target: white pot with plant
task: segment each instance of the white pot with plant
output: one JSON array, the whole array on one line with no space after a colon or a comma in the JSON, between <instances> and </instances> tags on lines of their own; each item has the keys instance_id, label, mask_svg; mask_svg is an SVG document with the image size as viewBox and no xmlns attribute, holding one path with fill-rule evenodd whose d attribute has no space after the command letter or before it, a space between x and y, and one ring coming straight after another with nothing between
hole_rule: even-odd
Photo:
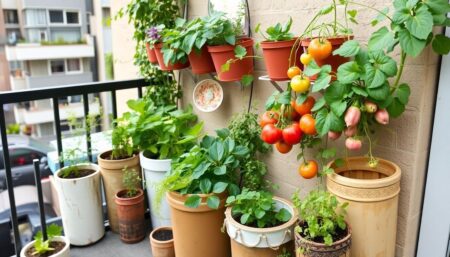
<instances>
[{"instance_id":1,"label":"white pot with plant","mask_svg":"<svg viewBox=\"0 0 450 257\"><path fill-rule=\"evenodd\" d=\"M42 231L38 232L33 241L29 243L23 247L20 253L20 257L38 257L42 256L55 257L70 257L70 244L69 240L65 237L61 236L62 232L62 228L54 224L47 227L47 239L44 240L44 237Z\"/></svg>"}]
</instances>

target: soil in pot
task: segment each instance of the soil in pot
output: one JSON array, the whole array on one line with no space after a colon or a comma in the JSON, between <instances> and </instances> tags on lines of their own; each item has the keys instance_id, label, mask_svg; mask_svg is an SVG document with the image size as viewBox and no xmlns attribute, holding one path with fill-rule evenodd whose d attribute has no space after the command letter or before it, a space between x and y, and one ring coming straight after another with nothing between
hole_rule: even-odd
<instances>
[{"instance_id":1,"label":"soil in pot","mask_svg":"<svg viewBox=\"0 0 450 257\"><path fill-rule=\"evenodd\" d=\"M152 231L150 235L150 241L152 252L152 256L155 257L175 257L175 253L173 235L172 228L170 227L159 227Z\"/></svg>"},{"instance_id":2,"label":"soil in pot","mask_svg":"<svg viewBox=\"0 0 450 257\"><path fill-rule=\"evenodd\" d=\"M28 257L49 257L61 251L65 246L66 245L65 242L56 241L52 241L49 243L51 248L53 248L55 249L42 254L32 254L36 251L34 246L33 246L28 249L27 250L25 254Z\"/></svg>"},{"instance_id":3,"label":"soil in pot","mask_svg":"<svg viewBox=\"0 0 450 257\"><path fill-rule=\"evenodd\" d=\"M338 227L336 231L336 234L332 235L333 241L334 242L336 242L346 237L348 233L347 230L348 229L341 229ZM313 240L316 243L324 244L324 240L323 237L318 237ZM306 223L300 223L299 225L302 229L302 231L305 231L308 227ZM302 232L299 234L304 238L306 238L306 235Z\"/></svg>"},{"instance_id":4,"label":"soil in pot","mask_svg":"<svg viewBox=\"0 0 450 257\"><path fill-rule=\"evenodd\" d=\"M154 46L156 56L161 70L165 71L178 70L186 68L190 66L190 64L188 60L187 59L185 63L179 62L174 63L176 64L169 63L167 66L164 62L164 59L162 51L162 44L160 43Z\"/></svg>"},{"instance_id":5,"label":"soil in pot","mask_svg":"<svg viewBox=\"0 0 450 257\"><path fill-rule=\"evenodd\" d=\"M86 177L96 172L93 170L85 169L81 169L76 172L77 173L71 172L70 172L68 176L64 177L61 176L61 174L58 174L59 177L63 179L73 179Z\"/></svg>"},{"instance_id":6,"label":"soil in pot","mask_svg":"<svg viewBox=\"0 0 450 257\"><path fill-rule=\"evenodd\" d=\"M157 232L156 230L154 234L153 232L153 238L159 241L168 241L173 239L173 234L172 230L158 230Z\"/></svg>"}]
</instances>

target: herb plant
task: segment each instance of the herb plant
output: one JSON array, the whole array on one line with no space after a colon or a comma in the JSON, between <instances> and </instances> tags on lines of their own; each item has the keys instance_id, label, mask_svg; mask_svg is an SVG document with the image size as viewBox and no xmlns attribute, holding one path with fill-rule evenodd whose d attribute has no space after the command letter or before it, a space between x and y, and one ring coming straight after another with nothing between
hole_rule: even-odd
<instances>
[{"instance_id":1,"label":"herb plant","mask_svg":"<svg viewBox=\"0 0 450 257\"><path fill-rule=\"evenodd\" d=\"M116 120L116 125L113 129L111 139L112 137L112 146L111 159L116 160L128 158L132 156L136 150L131 139L130 130L127 126L129 122L122 117Z\"/></svg>"},{"instance_id":2,"label":"herb plant","mask_svg":"<svg viewBox=\"0 0 450 257\"><path fill-rule=\"evenodd\" d=\"M141 179L138 172L134 169L128 170L130 169L124 168L123 184L126 190L126 196L129 198L136 196L138 194L138 190Z\"/></svg>"},{"instance_id":3,"label":"herb plant","mask_svg":"<svg viewBox=\"0 0 450 257\"><path fill-rule=\"evenodd\" d=\"M44 241L42 231L39 231L34 238L35 240L33 245L35 251L31 254L35 255L39 254L39 255L48 253L49 252L55 250L55 249L50 246L50 244L55 237L60 236L61 236L62 232L62 227L59 226L54 224L51 224L51 225L47 227L47 236L48 240Z\"/></svg>"},{"instance_id":4,"label":"herb plant","mask_svg":"<svg viewBox=\"0 0 450 257\"><path fill-rule=\"evenodd\" d=\"M294 37L293 33L290 32L291 26L293 21L291 17L290 17L288 21L284 26L280 23L278 23L274 26L270 27L266 29L266 33L260 33L265 40L273 42L282 41L292 40ZM260 24L258 24L255 30L256 33L260 32Z\"/></svg>"},{"instance_id":5,"label":"herb plant","mask_svg":"<svg viewBox=\"0 0 450 257\"><path fill-rule=\"evenodd\" d=\"M292 214L287 209L283 208L277 210L275 204L276 204L271 193L263 191L249 191L248 189L244 189L240 195L227 197L226 205L231 207L233 217L238 219L241 224L253 227L266 228L277 226L291 220Z\"/></svg>"}]
</instances>

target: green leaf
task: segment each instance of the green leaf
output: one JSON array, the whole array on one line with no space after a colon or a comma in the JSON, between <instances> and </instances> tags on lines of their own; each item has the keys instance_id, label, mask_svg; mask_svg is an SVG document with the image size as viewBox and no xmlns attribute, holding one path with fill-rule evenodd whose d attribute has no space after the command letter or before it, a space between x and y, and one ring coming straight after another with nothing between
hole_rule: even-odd
<instances>
[{"instance_id":1,"label":"green leaf","mask_svg":"<svg viewBox=\"0 0 450 257\"><path fill-rule=\"evenodd\" d=\"M257 209L255 212L255 216L258 220L259 219L263 218L266 213L265 211L261 209Z\"/></svg>"},{"instance_id":2,"label":"green leaf","mask_svg":"<svg viewBox=\"0 0 450 257\"><path fill-rule=\"evenodd\" d=\"M381 86L385 83L387 78L385 74L379 69L374 68L371 64L367 64L365 67L366 73L366 80L368 85L366 86L369 88L376 88Z\"/></svg>"},{"instance_id":3,"label":"green leaf","mask_svg":"<svg viewBox=\"0 0 450 257\"><path fill-rule=\"evenodd\" d=\"M244 146L240 145L238 145L233 152L234 155L243 157L244 156L248 154L249 152L248 148Z\"/></svg>"},{"instance_id":4,"label":"green leaf","mask_svg":"<svg viewBox=\"0 0 450 257\"><path fill-rule=\"evenodd\" d=\"M229 61L225 62L225 63L221 65L221 72L226 72L230 70L230 67L231 63L232 62Z\"/></svg>"},{"instance_id":5,"label":"green leaf","mask_svg":"<svg viewBox=\"0 0 450 257\"><path fill-rule=\"evenodd\" d=\"M368 93L363 89L358 86L352 86L351 88L354 93L361 96L367 97L368 95Z\"/></svg>"},{"instance_id":6,"label":"green leaf","mask_svg":"<svg viewBox=\"0 0 450 257\"><path fill-rule=\"evenodd\" d=\"M328 87L331 80L331 76L327 73L323 73L321 72L316 80L315 80L311 91L313 92L317 92Z\"/></svg>"},{"instance_id":7,"label":"green leaf","mask_svg":"<svg viewBox=\"0 0 450 257\"><path fill-rule=\"evenodd\" d=\"M326 90L324 96L325 99L328 104L330 104L337 101L341 101L344 97L349 91L349 87L350 86L341 84L338 82L333 82Z\"/></svg>"},{"instance_id":8,"label":"green leaf","mask_svg":"<svg viewBox=\"0 0 450 257\"><path fill-rule=\"evenodd\" d=\"M326 102L324 97L322 97L318 99L311 110L313 112L317 111L323 107L324 105L325 107Z\"/></svg>"},{"instance_id":9,"label":"green leaf","mask_svg":"<svg viewBox=\"0 0 450 257\"><path fill-rule=\"evenodd\" d=\"M333 5L329 5L324 7L318 12L322 15L325 15L330 13L334 8L334 6Z\"/></svg>"},{"instance_id":10,"label":"green leaf","mask_svg":"<svg viewBox=\"0 0 450 257\"><path fill-rule=\"evenodd\" d=\"M322 158L326 159L330 159L335 157L336 155L336 148L330 148L323 150L322 155L321 153Z\"/></svg>"},{"instance_id":11,"label":"green leaf","mask_svg":"<svg viewBox=\"0 0 450 257\"><path fill-rule=\"evenodd\" d=\"M320 68L314 60L312 60L306 67L303 72L304 75L309 76L313 76L321 72L321 66Z\"/></svg>"},{"instance_id":12,"label":"green leaf","mask_svg":"<svg viewBox=\"0 0 450 257\"><path fill-rule=\"evenodd\" d=\"M407 30L403 29L398 32L400 45L405 52L406 53L411 56L414 57L418 56L422 51L426 45L426 40L422 40L415 37Z\"/></svg>"},{"instance_id":13,"label":"green leaf","mask_svg":"<svg viewBox=\"0 0 450 257\"><path fill-rule=\"evenodd\" d=\"M335 163L336 167L342 167L345 163L346 162L342 159L340 158L335 160L334 161L334 165Z\"/></svg>"},{"instance_id":14,"label":"green leaf","mask_svg":"<svg viewBox=\"0 0 450 257\"><path fill-rule=\"evenodd\" d=\"M222 182L218 182L214 185L213 190L213 192L219 194L225 191L228 185L228 183Z\"/></svg>"},{"instance_id":15,"label":"green leaf","mask_svg":"<svg viewBox=\"0 0 450 257\"><path fill-rule=\"evenodd\" d=\"M184 204L187 207L192 208L196 208L200 205L201 201L201 200L200 196L196 195L190 195L186 200Z\"/></svg>"},{"instance_id":16,"label":"green leaf","mask_svg":"<svg viewBox=\"0 0 450 257\"><path fill-rule=\"evenodd\" d=\"M247 214L243 214L240 219L240 223L242 224L246 224L248 221L250 217L250 214L246 213Z\"/></svg>"},{"instance_id":17,"label":"green leaf","mask_svg":"<svg viewBox=\"0 0 450 257\"><path fill-rule=\"evenodd\" d=\"M259 33L261 27L261 23L258 23L257 26L256 26L254 31L256 32L254 33Z\"/></svg>"},{"instance_id":18,"label":"green leaf","mask_svg":"<svg viewBox=\"0 0 450 257\"><path fill-rule=\"evenodd\" d=\"M231 45L235 45L236 41L236 36L233 34L229 34L231 35L227 35L224 37L226 42Z\"/></svg>"},{"instance_id":19,"label":"green leaf","mask_svg":"<svg viewBox=\"0 0 450 257\"><path fill-rule=\"evenodd\" d=\"M350 61L350 62L345 63L340 66L339 67L337 71L337 77L338 81L345 84L350 83L351 83L359 78L361 70L358 64L354 61Z\"/></svg>"},{"instance_id":20,"label":"green leaf","mask_svg":"<svg viewBox=\"0 0 450 257\"><path fill-rule=\"evenodd\" d=\"M228 189L228 191L229 195L234 196L239 194L240 193L240 189L237 185L233 184L229 184Z\"/></svg>"},{"instance_id":21,"label":"green leaf","mask_svg":"<svg viewBox=\"0 0 450 257\"><path fill-rule=\"evenodd\" d=\"M450 38L449 38L444 35L439 35L441 34L437 35L436 35L433 40L432 43L433 50L437 53L441 55L447 55L450 51Z\"/></svg>"},{"instance_id":22,"label":"green leaf","mask_svg":"<svg viewBox=\"0 0 450 257\"><path fill-rule=\"evenodd\" d=\"M405 83L403 83L398 87L396 91L397 97L400 102L405 105L409 102L409 98L411 93L409 85Z\"/></svg>"},{"instance_id":23,"label":"green leaf","mask_svg":"<svg viewBox=\"0 0 450 257\"><path fill-rule=\"evenodd\" d=\"M369 40L368 45L369 50L373 51L385 49L386 48L394 43L394 34L390 31L388 29L385 25L373 33L372 34Z\"/></svg>"},{"instance_id":24,"label":"green leaf","mask_svg":"<svg viewBox=\"0 0 450 257\"><path fill-rule=\"evenodd\" d=\"M276 217L279 221L284 222L286 222L290 220L292 216L292 215L287 209L283 208L281 209L280 209L276 215Z\"/></svg>"},{"instance_id":25,"label":"green leaf","mask_svg":"<svg viewBox=\"0 0 450 257\"><path fill-rule=\"evenodd\" d=\"M61 236L62 232L62 227L59 226L55 224L50 224L52 225L47 226L47 235L49 239L53 238L57 236Z\"/></svg>"},{"instance_id":26,"label":"green leaf","mask_svg":"<svg viewBox=\"0 0 450 257\"><path fill-rule=\"evenodd\" d=\"M207 203L208 207L210 207L212 209L218 209L220 204L220 200L218 196L212 195L207 198Z\"/></svg>"},{"instance_id":27,"label":"green leaf","mask_svg":"<svg viewBox=\"0 0 450 257\"><path fill-rule=\"evenodd\" d=\"M430 11L434 14L447 14L449 11L450 13L450 5L448 1L446 0L425 0L421 2L424 2L426 6L427 5Z\"/></svg>"},{"instance_id":28,"label":"green leaf","mask_svg":"<svg viewBox=\"0 0 450 257\"><path fill-rule=\"evenodd\" d=\"M222 144L220 144L217 142L216 142L212 144L209 150L209 157L214 161L221 161L223 157L224 153L224 149Z\"/></svg>"},{"instance_id":29,"label":"green leaf","mask_svg":"<svg viewBox=\"0 0 450 257\"><path fill-rule=\"evenodd\" d=\"M419 39L427 39L429 35L432 31L433 25L433 17L426 6L423 5L417 9L414 16L410 16L410 17L406 22L406 27L410 32L412 35Z\"/></svg>"},{"instance_id":30,"label":"green leaf","mask_svg":"<svg viewBox=\"0 0 450 257\"><path fill-rule=\"evenodd\" d=\"M218 137L225 139L225 138L229 137L230 133L229 129L227 128L221 128L223 129L219 129L215 130L216 133Z\"/></svg>"},{"instance_id":31,"label":"green leaf","mask_svg":"<svg viewBox=\"0 0 450 257\"><path fill-rule=\"evenodd\" d=\"M252 81L253 83L254 77L251 75L243 75L241 79L241 82L243 86L247 86L251 85Z\"/></svg>"},{"instance_id":32,"label":"green leaf","mask_svg":"<svg viewBox=\"0 0 450 257\"><path fill-rule=\"evenodd\" d=\"M277 98L278 103L282 104L289 105L291 101L291 95L289 91L284 91L283 93L279 94L278 100Z\"/></svg>"},{"instance_id":33,"label":"green leaf","mask_svg":"<svg viewBox=\"0 0 450 257\"><path fill-rule=\"evenodd\" d=\"M395 97L393 101L391 103L387 108L387 110L390 116L394 118L398 117L404 112L405 108L405 104L404 104L400 101L398 97Z\"/></svg>"},{"instance_id":34,"label":"green leaf","mask_svg":"<svg viewBox=\"0 0 450 257\"><path fill-rule=\"evenodd\" d=\"M367 91L370 97L376 100L385 100L388 96L390 92L390 89L388 84L387 83L377 88L367 88Z\"/></svg>"},{"instance_id":35,"label":"green leaf","mask_svg":"<svg viewBox=\"0 0 450 257\"><path fill-rule=\"evenodd\" d=\"M331 103L330 108L331 106L331 109L334 113L336 116L340 117L345 111L347 107L347 103L344 101L338 101Z\"/></svg>"},{"instance_id":36,"label":"green leaf","mask_svg":"<svg viewBox=\"0 0 450 257\"><path fill-rule=\"evenodd\" d=\"M247 54L247 52L246 48L240 45L237 45L234 50L235 56L236 58L240 59L244 58Z\"/></svg>"},{"instance_id":37,"label":"green leaf","mask_svg":"<svg viewBox=\"0 0 450 257\"><path fill-rule=\"evenodd\" d=\"M225 175L227 173L227 169L225 165L221 165L223 166L216 167L214 170L214 174L219 176L221 175Z\"/></svg>"},{"instance_id":38,"label":"green leaf","mask_svg":"<svg viewBox=\"0 0 450 257\"><path fill-rule=\"evenodd\" d=\"M202 162L194 169L193 174L193 179L197 179L204 175L204 174L208 169L210 167L211 163L208 163Z\"/></svg>"},{"instance_id":39,"label":"green leaf","mask_svg":"<svg viewBox=\"0 0 450 257\"><path fill-rule=\"evenodd\" d=\"M389 8L387 7L386 7L380 11L377 15L374 20L371 21L371 25L374 26L378 24L380 22L386 19L388 17L386 17L389 12Z\"/></svg>"},{"instance_id":40,"label":"green leaf","mask_svg":"<svg viewBox=\"0 0 450 257\"><path fill-rule=\"evenodd\" d=\"M351 40L347 41L334 51L333 50L333 55L339 55L345 57L352 57L358 54L360 47L359 42L355 40Z\"/></svg>"},{"instance_id":41,"label":"green leaf","mask_svg":"<svg viewBox=\"0 0 450 257\"><path fill-rule=\"evenodd\" d=\"M330 130L333 131L342 131L344 128L344 121L335 115L334 112L330 112L326 109L322 109L317 113L316 118L316 128L318 133L322 136L329 132Z\"/></svg>"},{"instance_id":42,"label":"green leaf","mask_svg":"<svg viewBox=\"0 0 450 257\"><path fill-rule=\"evenodd\" d=\"M212 184L210 180L206 178L207 179L202 179L200 182L200 186L199 184L200 189L203 194L207 194L210 193L211 188Z\"/></svg>"}]
</instances>

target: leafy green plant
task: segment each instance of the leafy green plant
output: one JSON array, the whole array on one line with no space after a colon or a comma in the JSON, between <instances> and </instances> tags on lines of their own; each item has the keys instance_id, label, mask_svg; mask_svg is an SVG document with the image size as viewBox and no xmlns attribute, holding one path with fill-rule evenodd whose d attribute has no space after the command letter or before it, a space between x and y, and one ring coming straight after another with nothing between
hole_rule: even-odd
<instances>
[{"instance_id":1,"label":"leafy green plant","mask_svg":"<svg viewBox=\"0 0 450 257\"><path fill-rule=\"evenodd\" d=\"M45 254L51 251L56 250L50 246L50 244L55 237L60 236L61 236L62 232L62 227L59 226L54 224L51 224L51 225L47 227L47 236L48 240L44 241L42 231L39 231L34 238L35 240L33 245L35 251L31 254L35 255L40 254Z\"/></svg>"},{"instance_id":2,"label":"leafy green plant","mask_svg":"<svg viewBox=\"0 0 450 257\"><path fill-rule=\"evenodd\" d=\"M14 123L16 124L8 124L6 129L6 133L10 135L13 134L20 134L20 124Z\"/></svg>"},{"instance_id":3,"label":"leafy green plant","mask_svg":"<svg viewBox=\"0 0 450 257\"><path fill-rule=\"evenodd\" d=\"M289 257L293 256L291 254L288 250L285 249L287 248L283 248L282 253L277 256L278 257Z\"/></svg>"},{"instance_id":4,"label":"leafy green plant","mask_svg":"<svg viewBox=\"0 0 450 257\"><path fill-rule=\"evenodd\" d=\"M293 195L292 200L299 213L300 223L296 228L296 232L299 233L306 238L315 242L323 243L330 246L333 242L333 237L338 235L338 230L345 230L347 226L345 222L346 210L348 203L339 203L336 197L327 191L319 190L312 190L302 201L300 198L298 192Z\"/></svg>"},{"instance_id":5,"label":"leafy green plant","mask_svg":"<svg viewBox=\"0 0 450 257\"><path fill-rule=\"evenodd\" d=\"M273 42L290 40L294 38L294 34L290 32L291 27L293 21L291 17L290 17L288 21L284 26L280 23L278 23L274 26L272 26L266 29L266 33L260 33L265 40ZM260 32L260 24L258 24L255 30L256 33Z\"/></svg>"},{"instance_id":6,"label":"leafy green plant","mask_svg":"<svg viewBox=\"0 0 450 257\"><path fill-rule=\"evenodd\" d=\"M111 138L112 140L112 146L111 159L116 160L124 159L128 158L132 156L136 150L136 148L133 143L131 138L132 136L130 133L130 129L128 126L131 124L123 117L116 119L115 124L116 124L113 129Z\"/></svg>"},{"instance_id":7,"label":"leafy green plant","mask_svg":"<svg viewBox=\"0 0 450 257\"><path fill-rule=\"evenodd\" d=\"M123 180L123 184L126 190L126 196L129 198L136 196L138 194L138 190L141 179L138 172L134 169L129 170L126 166L123 170L124 172Z\"/></svg>"},{"instance_id":8,"label":"leafy green plant","mask_svg":"<svg viewBox=\"0 0 450 257\"><path fill-rule=\"evenodd\" d=\"M244 189L239 195L227 197L226 206L232 207L232 214L235 219L238 219L241 224L253 227L264 228L277 226L291 220L292 214L287 209L283 208L277 210L275 201L272 194L270 192L260 191L249 191L248 189Z\"/></svg>"},{"instance_id":9,"label":"leafy green plant","mask_svg":"<svg viewBox=\"0 0 450 257\"><path fill-rule=\"evenodd\" d=\"M157 185L157 189L156 204L159 204L165 193L169 191L175 191L183 194L191 194L185 202L185 205L191 208L195 208L199 206L201 202L201 198L198 194L210 194L207 198L207 204L210 208L215 209L219 208L220 201L217 195L227 191L229 195L237 195L240 190L238 184L239 177L238 170L241 161L248 155L248 148L238 144L227 135L224 130L220 130L217 137L208 136L204 136L200 144L195 146L188 152L184 154L172 162L172 169L163 181Z\"/></svg>"}]
</instances>

